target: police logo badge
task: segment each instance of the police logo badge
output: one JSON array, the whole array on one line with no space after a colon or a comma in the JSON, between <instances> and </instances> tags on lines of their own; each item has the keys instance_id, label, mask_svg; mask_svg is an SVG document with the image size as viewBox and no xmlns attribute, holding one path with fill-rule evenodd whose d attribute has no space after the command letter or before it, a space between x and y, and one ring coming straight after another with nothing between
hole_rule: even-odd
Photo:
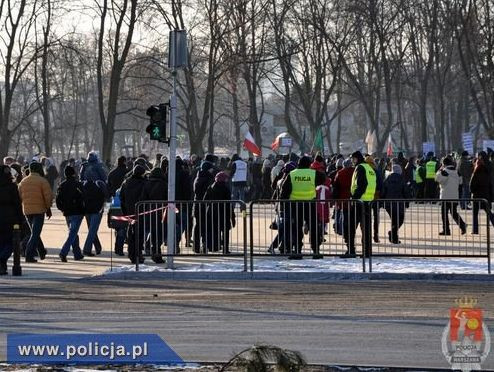
<instances>
[{"instance_id":1,"label":"police logo badge","mask_svg":"<svg viewBox=\"0 0 494 372\"><path fill-rule=\"evenodd\" d=\"M481 365L487 357L490 351L490 333L483 319L482 309L476 307L477 303L476 299L463 298L455 301L458 306L450 309L450 319L442 334L442 351L452 369L467 372L481 369Z\"/></svg>"}]
</instances>

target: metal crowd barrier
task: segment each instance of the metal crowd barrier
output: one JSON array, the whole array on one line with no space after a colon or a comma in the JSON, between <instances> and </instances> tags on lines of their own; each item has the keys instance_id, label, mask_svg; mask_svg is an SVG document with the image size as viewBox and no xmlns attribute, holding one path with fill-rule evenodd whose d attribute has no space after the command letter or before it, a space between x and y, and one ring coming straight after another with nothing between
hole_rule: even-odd
<instances>
[{"instance_id":1,"label":"metal crowd barrier","mask_svg":"<svg viewBox=\"0 0 494 372\"><path fill-rule=\"evenodd\" d=\"M368 221L364 218L363 208L364 204L358 200L334 200L321 202L317 200L305 201L289 201L257 200L251 202L249 210L250 232L250 269L254 272L254 257L269 256L286 256L291 259L299 259L305 256L311 256L315 259L321 258L325 256L362 257L362 268L365 272L365 257L362 247L366 246L370 249L369 237L362 234Z\"/></svg>"},{"instance_id":2,"label":"metal crowd barrier","mask_svg":"<svg viewBox=\"0 0 494 372\"><path fill-rule=\"evenodd\" d=\"M130 256L139 257L148 256L152 260L158 263L163 262L163 257L195 257L199 256L220 257L244 257L244 271L247 271L247 227L245 210L247 206L241 201L177 201L173 203L174 208L168 208L168 201L148 201L136 203L136 212L135 223L130 227L134 232L131 236L135 236L135 252L133 239L128 239ZM176 213L175 250L172 255L167 253L167 213ZM139 266L139 259L135 259L137 271Z\"/></svg>"},{"instance_id":3,"label":"metal crowd barrier","mask_svg":"<svg viewBox=\"0 0 494 372\"><path fill-rule=\"evenodd\" d=\"M249 205L247 227L246 204L240 201L178 201L174 203L176 216L176 251L170 256L189 257L243 257L244 271L249 267L254 272L254 258L280 256L286 259L299 259L307 255L317 259L325 256L358 257L362 258L362 271L366 272L366 260L372 272L372 257L430 257L487 258L488 273L491 273L490 232L490 223L494 224L494 216L491 212L489 203L484 199L456 200L418 199L398 200L379 200L364 203L358 200L300 201L254 200ZM136 241L129 240L130 252L135 243L137 256L144 255L158 261L168 256L166 244L167 236L166 214L168 209L166 201L149 201L136 203L136 220L132 227ZM140 262L136 258L136 269Z\"/></svg>"},{"instance_id":4,"label":"metal crowd barrier","mask_svg":"<svg viewBox=\"0 0 494 372\"><path fill-rule=\"evenodd\" d=\"M446 200L426 199L386 200L371 201L373 240L371 257L369 261L370 271L372 271L372 257L451 257L474 258L487 258L488 272L491 273L490 243L490 224L494 219L490 209L490 205L485 199L476 199L464 200L456 199Z\"/></svg>"}]
</instances>

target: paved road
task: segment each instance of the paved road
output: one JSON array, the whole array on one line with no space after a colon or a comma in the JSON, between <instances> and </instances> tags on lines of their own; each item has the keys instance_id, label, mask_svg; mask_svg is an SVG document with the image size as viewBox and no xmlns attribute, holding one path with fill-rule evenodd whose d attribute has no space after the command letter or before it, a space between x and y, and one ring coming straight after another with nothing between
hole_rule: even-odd
<instances>
[{"instance_id":1,"label":"paved road","mask_svg":"<svg viewBox=\"0 0 494 372\"><path fill-rule=\"evenodd\" d=\"M256 342L266 342L301 351L311 363L333 363L433 367L449 367L441 353L440 339L455 298L466 295L478 298L490 328L494 330L493 314L494 292L488 283L405 282L368 282L306 283L263 281L248 282L166 281L149 280L145 282L132 280L84 279L76 280L51 278L47 280L32 281L4 280L0 281L0 316L1 332L158 332L187 361L225 361L235 352ZM494 368L494 351L489 357L485 367ZM5 337L0 340L0 351L5 352Z\"/></svg>"}]
</instances>

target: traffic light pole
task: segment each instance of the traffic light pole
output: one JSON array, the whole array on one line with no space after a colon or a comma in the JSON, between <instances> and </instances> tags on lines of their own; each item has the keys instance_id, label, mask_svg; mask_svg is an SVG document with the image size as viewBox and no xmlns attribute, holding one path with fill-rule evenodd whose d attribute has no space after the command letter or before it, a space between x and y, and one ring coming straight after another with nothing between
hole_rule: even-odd
<instances>
[{"instance_id":1,"label":"traffic light pole","mask_svg":"<svg viewBox=\"0 0 494 372\"><path fill-rule=\"evenodd\" d=\"M176 120L177 108L177 68L173 67L173 92L170 101L170 126L169 149L168 178L168 199L167 222L167 269L174 269L173 256L175 252L176 237L176 219L175 194L176 172L176 158L177 136Z\"/></svg>"}]
</instances>

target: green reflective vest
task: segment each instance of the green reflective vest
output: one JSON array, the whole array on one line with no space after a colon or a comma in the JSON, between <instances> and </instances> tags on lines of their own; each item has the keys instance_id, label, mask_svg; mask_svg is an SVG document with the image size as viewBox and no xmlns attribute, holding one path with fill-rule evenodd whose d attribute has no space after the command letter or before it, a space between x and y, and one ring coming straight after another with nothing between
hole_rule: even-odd
<instances>
[{"instance_id":1,"label":"green reflective vest","mask_svg":"<svg viewBox=\"0 0 494 372\"><path fill-rule=\"evenodd\" d=\"M290 200L311 200L316 198L316 188L315 184L316 178L316 171L312 169L296 169L290 172L290 177L292 188L290 196Z\"/></svg>"},{"instance_id":2,"label":"green reflective vest","mask_svg":"<svg viewBox=\"0 0 494 372\"><path fill-rule=\"evenodd\" d=\"M423 167L421 165L420 168L419 166L415 172L414 177L415 175L415 182L418 184L422 183L423 181L422 177L420 175L420 171Z\"/></svg>"},{"instance_id":3,"label":"green reflective vest","mask_svg":"<svg viewBox=\"0 0 494 372\"><path fill-rule=\"evenodd\" d=\"M365 163L362 163L358 165L364 167L366 174L367 186L365 191L360 198L360 200L365 201L370 201L374 200L377 185L377 181L376 174L373 168L369 164ZM351 190L352 196L357 188L357 172L355 168L352 178Z\"/></svg>"},{"instance_id":4,"label":"green reflective vest","mask_svg":"<svg viewBox=\"0 0 494 372\"><path fill-rule=\"evenodd\" d=\"M426 163L426 179L435 179L436 174L436 170L437 162L432 160L430 160L430 161Z\"/></svg>"}]
</instances>

